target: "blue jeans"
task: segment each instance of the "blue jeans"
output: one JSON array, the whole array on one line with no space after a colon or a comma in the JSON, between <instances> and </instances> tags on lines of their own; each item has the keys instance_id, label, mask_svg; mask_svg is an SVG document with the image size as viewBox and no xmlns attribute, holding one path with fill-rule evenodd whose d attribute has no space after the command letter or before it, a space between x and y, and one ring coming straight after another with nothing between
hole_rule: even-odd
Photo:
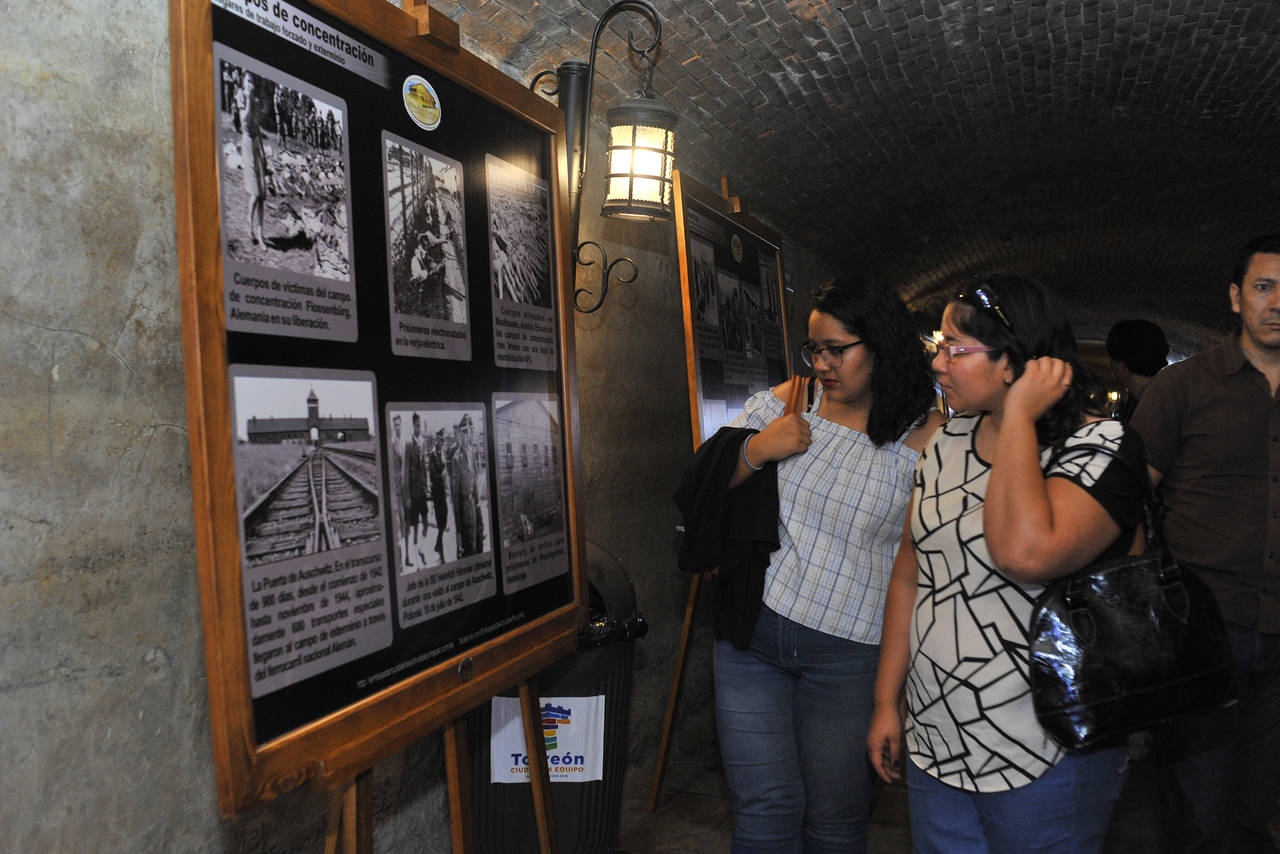
<instances>
[{"instance_id":1,"label":"blue jeans","mask_svg":"<svg viewBox=\"0 0 1280 854\"><path fill-rule=\"evenodd\" d=\"M1277 851L1268 834L1268 822L1280 792L1280 636L1228 624L1228 635L1236 662L1240 702L1228 709L1179 721L1153 732L1153 754L1159 769L1164 851L1209 854Z\"/></svg>"},{"instance_id":2,"label":"blue jeans","mask_svg":"<svg viewBox=\"0 0 1280 854\"><path fill-rule=\"evenodd\" d=\"M865 851L872 777L865 744L871 714L879 647L845 640L800 625L763 606L748 651L737 650L729 641L717 641L714 650L717 726L734 819L732 854L847 854Z\"/></svg>"},{"instance_id":3,"label":"blue jeans","mask_svg":"<svg viewBox=\"0 0 1280 854\"><path fill-rule=\"evenodd\" d=\"M1127 771L1126 749L1120 747L1066 756L1046 774L1027 785L1002 792L976 793L949 786L923 771L911 761L906 761L910 824L915 854L1082 854L1101 851L1110 815L1120 794Z\"/></svg>"}]
</instances>

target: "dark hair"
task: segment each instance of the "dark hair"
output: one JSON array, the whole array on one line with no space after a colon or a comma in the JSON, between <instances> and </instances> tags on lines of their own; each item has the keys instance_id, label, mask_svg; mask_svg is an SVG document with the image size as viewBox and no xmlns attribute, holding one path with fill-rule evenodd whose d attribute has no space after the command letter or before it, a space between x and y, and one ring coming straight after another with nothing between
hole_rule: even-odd
<instances>
[{"instance_id":1,"label":"dark hair","mask_svg":"<svg viewBox=\"0 0 1280 854\"><path fill-rule=\"evenodd\" d=\"M1124 364L1130 372L1146 377L1152 377L1167 364L1169 344L1162 330L1155 324L1144 319L1128 319L1117 322L1109 331L1105 343L1106 351L1111 359Z\"/></svg>"},{"instance_id":2,"label":"dark hair","mask_svg":"<svg viewBox=\"0 0 1280 854\"><path fill-rule=\"evenodd\" d=\"M1036 422L1036 430L1039 444L1051 445L1060 441L1076 429L1090 410L1095 380L1077 358L1075 340L1062 302L1039 282L1019 274L998 274L976 281L959 293L971 295L976 287L984 287L1007 320L1007 325L995 310L982 307L972 299L953 299L953 321L960 331L993 348L986 356L993 361L1006 353L1015 378L1020 377L1029 359L1048 356L1066 361L1073 369L1073 380L1066 394Z\"/></svg>"},{"instance_id":3,"label":"dark hair","mask_svg":"<svg viewBox=\"0 0 1280 854\"><path fill-rule=\"evenodd\" d=\"M1242 285L1250 264L1254 255L1259 253L1274 254L1280 254L1280 233L1273 233L1258 236L1249 241L1239 252L1232 267L1230 275L1230 284Z\"/></svg>"},{"instance_id":4,"label":"dark hair","mask_svg":"<svg viewBox=\"0 0 1280 854\"><path fill-rule=\"evenodd\" d=\"M895 293L851 274L843 274L818 286L811 296L811 309L832 316L851 334L862 340L873 356L870 385L873 402L868 416L867 436L879 447L896 439L923 419L935 400L934 383L920 339L905 305Z\"/></svg>"}]
</instances>

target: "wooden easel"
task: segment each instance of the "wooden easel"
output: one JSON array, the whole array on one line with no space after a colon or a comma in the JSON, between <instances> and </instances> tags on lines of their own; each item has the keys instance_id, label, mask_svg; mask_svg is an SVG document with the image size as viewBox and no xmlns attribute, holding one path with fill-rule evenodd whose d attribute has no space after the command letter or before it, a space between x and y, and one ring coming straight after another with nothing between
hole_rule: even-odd
<instances>
[{"instance_id":1,"label":"wooden easel","mask_svg":"<svg viewBox=\"0 0 1280 854\"><path fill-rule=\"evenodd\" d=\"M324 854L372 854L371 770L365 770L333 791L330 796ZM540 854L558 854L539 698L531 679L518 685L526 747L530 760L530 778ZM452 847L454 854L471 854L475 851L474 822L471 794L472 783L465 717L459 717L444 727L443 734L451 820Z\"/></svg>"},{"instance_id":2,"label":"wooden easel","mask_svg":"<svg viewBox=\"0 0 1280 854\"><path fill-rule=\"evenodd\" d=\"M682 629L662 732L648 807L649 813L654 813L657 809L661 786L674 729L675 717L692 630L692 625L701 579L700 575L693 574L687 599Z\"/></svg>"},{"instance_id":3,"label":"wooden easel","mask_svg":"<svg viewBox=\"0 0 1280 854\"><path fill-rule=\"evenodd\" d=\"M372 850L371 770L366 770L331 792L330 796L324 854L370 854Z\"/></svg>"}]
</instances>

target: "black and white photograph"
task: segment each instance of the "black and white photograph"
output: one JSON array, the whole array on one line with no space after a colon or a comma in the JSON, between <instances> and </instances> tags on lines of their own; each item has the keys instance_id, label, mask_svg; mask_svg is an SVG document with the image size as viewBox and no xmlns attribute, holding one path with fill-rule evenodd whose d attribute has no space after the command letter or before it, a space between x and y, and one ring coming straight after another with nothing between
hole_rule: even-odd
<instances>
[{"instance_id":1,"label":"black and white photograph","mask_svg":"<svg viewBox=\"0 0 1280 854\"><path fill-rule=\"evenodd\" d=\"M759 262L759 282L763 300L764 322L768 325L782 325L783 319L781 312L781 300L778 275L778 266L776 254L766 254L762 253Z\"/></svg>"},{"instance_id":2,"label":"black and white photograph","mask_svg":"<svg viewBox=\"0 0 1280 854\"><path fill-rule=\"evenodd\" d=\"M234 365L230 367L236 486L241 518L245 601L254 696L258 696L390 644L390 587L387 576L374 377L368 372Z\"/></svg>"},{"instance_id":3,"label":"black and white photograph","mask_svg":"<svg viewBox=\"0 0 1280 854\"><path fill-rule=\"evenodd\" d=\"M550 195L546 181L497 157L486 155L486 178L490 231L490 260L494 332L495 364L500 367L554 370L556 361L556 337L553 306L555 286L551 247Z\"/></svg>"},{"instance_id":4,"label":"black and white photograph","mask_svg":"<svg viewBox=\"0 0 1280 854\"><path fill-rule=\"evenodd\" d=\"M752 283L743 281L723 270L719 270L717 278L719 306L725 353L723 381L728 384L743 385L759 388L767 384L767 367L763 351L763 328L759 289Z\"/></svg>"},{"instance_id":5,"label":"black and white photograph","mask_svg":"<svg viewBox=\"0 0 1280 854\"><path fill-rule=\"evenodd\" d=\"M527 587L568 571L563 472L560 459L563 452L558 400L549 395L514 394L493 397L499 514L503 552L503 587L508 592Z\"/></svg>"},{"instance_id":6,"label":"black and white photograph","mask_svg":"<svg viewBox=\"0 0 1280 854\"><path fill-rule=\"evenodd\" d=\"M382 140L389 292L391 308L393 352L400 355L466 360L471 358L463 183L463 168L459 162L385 131Z\"/></svg>"},{"instance_id":7,"label":"black and white photograph","mask_svg":"<svg viewBox=\"0 0 1280 854\"><path fill-rule=\"evenodd\" d=\"M786 347L783 331L785 325L779 276L778 252L768 253L761 251L759 263L759 278L762 307L763 352L766 358L784 360Z\"/></svg>"},{"instance_id":8,"label":"black and white photograph","mask_svg":"<svg viewBox=\"0 0 1280 854\"><path fill-rule=\"evenodd\" d=\"M694 333L697 337L700 359L720 360L724 353L724 341L720 325L719 294L713 244L690 235L688 242L689 252L689 282L694 322Z\"/></svg>"},{"instance_id":9,"label":"black and white photograph","mask_svg":"<svg viewBox=\"0 0 1280 854\"><path fill-rule=\"evenodd\" d=\"M489 487L489 447L484 408L482 403L393 403L387 405L387 460L392 492L392 512L401 625L410 625L496 594Z\"/></svg>"},{"instance_id":10,"label":"black and white photograph","mask_svg":"<svg viewBox=\"0 0 1280 854\"><path fill-rule=\"evenodd\" d=\"M747 351L745 310L741 284L736 276L723 270L717 270L717 293L718 311L721 322L724 348L729 351L742 353Z\"/></svg>"},{"instance_id":11,"label":"black and white photograph","mask_svg":"<svg viewBox=\"0 0 1280 854\"><path fill-rule=\"evenodd\" d=\"M490 226L492 286L494 299L551 309L553 288L551 273L549 192L546 182L534 175L491 155L486 158Z\"/></svg>"},{"instance_id":12,"label":"black and white photograph","mask_svg":"<svg viewBox=\"0 0 1280 854\"><path fill-rule=\"evenodd\" d=\"M719 320L714 252L712 245L696 238L690 237L689 242L690 253L691 283L694 300L694 313L698 324L718 325Z\"/></svg>"},{"instance_id":13,"label":"black and white photograph","mask_svg":"<svg viewBox=\"0 0 1280 854\"><path fill-rule=\"evenodd\" d=\"M382 539L376 433L371 382L324 379L238 376L234 384L236 427L235 469L245 535L244 547L247 566L253 566Z\"/></svg>"},{"instance_id":14,"label":"black and white photograph","mask_svg":"<svg viewBox=\"0 0 1280 854\"><path fill-rule=\"evenodd\" d=\"M332 340L356 340L350 216L350 185L346 107L344 100L226 47L215 44L221 220L229 329Z\"/></svg>"}]
</instances>

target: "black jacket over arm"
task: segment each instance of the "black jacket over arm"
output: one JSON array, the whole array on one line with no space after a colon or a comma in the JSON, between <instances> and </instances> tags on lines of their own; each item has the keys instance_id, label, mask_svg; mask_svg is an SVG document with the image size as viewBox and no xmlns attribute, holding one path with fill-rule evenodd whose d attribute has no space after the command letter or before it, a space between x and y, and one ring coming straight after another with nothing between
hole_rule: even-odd
<instances>
[{"instance_id":1,"label":"black jacket over arm","mask_svg":"<svg viewBox=\"0 0 1280 854\"><path fill-rule=\"evenodd\" d=\"M686 572L703 573L719 567L716 586L714 627L717 638L730 640L739 649L747 649L761 605L765 573L772 552L779 548L778 531L779 503L776 462L769 462L736 488L727 487L739 459L741 444L757 431L745 428L723 427L699 447L690 466L682 474L674 500L684 519L685 533L678 557L678 566Z\"/></svg>"}]
</instances>

